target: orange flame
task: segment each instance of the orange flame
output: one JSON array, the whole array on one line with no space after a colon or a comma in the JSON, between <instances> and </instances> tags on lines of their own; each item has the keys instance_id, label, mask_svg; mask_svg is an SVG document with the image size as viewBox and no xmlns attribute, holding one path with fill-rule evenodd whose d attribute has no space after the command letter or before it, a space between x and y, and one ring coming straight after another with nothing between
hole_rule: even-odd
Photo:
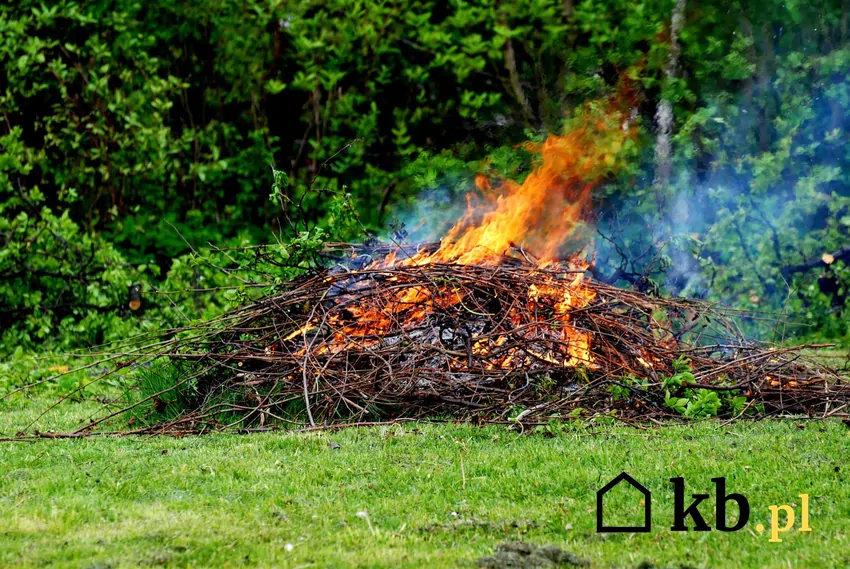
<instances>
[{"instance_id":1,"label":"orange flame","mask_svg":"<svg viewBox=\"0 0 850 569\"><path fill-rule=\"evenodd\" d=\"M439 250L429 256L421 255L405 264L425 264L436 261L463 264L498 264L502 255L515 248L530 252L543 262L554 261L559 257L560 248L587 219L591 210L591 190L610 173L620 166L621 156L635 134L624 111L620 110L615 100L602 109L587 108L574 127L564 135L553 135L541 144L527 144L527 148L540 154L542 163L521 183L505 179L495 189L487 178L478 175L476 184L486 205L478 208L469 199L466 213L442 240Z\"/></svg>"}]
</instances>

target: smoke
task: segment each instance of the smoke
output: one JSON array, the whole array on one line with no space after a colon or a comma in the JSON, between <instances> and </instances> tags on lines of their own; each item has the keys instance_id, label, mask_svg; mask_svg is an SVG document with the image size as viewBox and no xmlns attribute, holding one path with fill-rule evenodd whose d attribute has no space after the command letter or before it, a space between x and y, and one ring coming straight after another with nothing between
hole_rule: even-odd
<instances>
[{"instance_id":1,"label":"smoke","mask_svg":"<svg viewBox=\"0 0 850 569\"><path fill-rule=\"evenodd\" d=\"M600 204L595 245L598 269L606 276L633 282L641 276L650 277L666 294L711 298L741 309L782 310L789 299L800 300L803 290L819 273L789 274L786 269L850 244L850 192L843 173L850 164L846 148L847 117L840 100L848 92L846 81L826 83L814 76L808 83L783 84L778 78L772 82L771 100L781 101L769 117L744 95L732 103L728 97L706 102L680 129L674 144L674 178L670 186L660 191L652 185L649 156L641 178L630 188L617 188L612 197Z\"/></svg>"},{"instance_id":2,"label":"smoke","mask_svg":"<svg viewBox=\"0 0 850 569\"><path fill-rule=\"evenodd\" d=\"M475 189L470 175L469 184L459 186L444 182L434 187L425 189L418 193L415 200L396 207L392 213L391 220L381 238L402 243L416 244L439 241L464 214L467 208L466 196Z\"/></svg>"}]
</instances>

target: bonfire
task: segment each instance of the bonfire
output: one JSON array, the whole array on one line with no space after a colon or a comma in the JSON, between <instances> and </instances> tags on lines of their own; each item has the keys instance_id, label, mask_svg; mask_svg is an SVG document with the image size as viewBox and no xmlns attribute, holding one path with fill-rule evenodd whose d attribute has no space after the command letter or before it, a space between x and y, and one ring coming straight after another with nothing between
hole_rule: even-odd
<instances>
[{"instance_id":1,"label":"bonfire","mask_svg":"<svg viewBox=\"0 0 850 569\"><path fill-rule=\"evenodd\" d=\"M133 415L126 424L140 432L188 432L214 427L254 429L286 424L316 426L371 423L405 418L471 418L487 421L539 424L556 418L616 414L622 418L653 419L659 417L796 413L824 416L848 400L848 388L834 372L805 359L801 348L779 348L746 340L722 308L698 300L652 296L595 281L587 273L593 262L592 247L577 239L592 214L591 190L615 169L634 134L624 110L613 107L590 117L563 136L552 136L532 150L539 152L539 163L523 182L479 177L465 213L437 243L329 244L325 251L326 265L279 288L276 293L232 312L185 337L168 342L154 355L167 358L183 371L173 382L107 417ZM180 410L166 417L162 410L172 407ZM103 418L80 430L86 432L102 422Z\"/></svg>"}]
</instances>

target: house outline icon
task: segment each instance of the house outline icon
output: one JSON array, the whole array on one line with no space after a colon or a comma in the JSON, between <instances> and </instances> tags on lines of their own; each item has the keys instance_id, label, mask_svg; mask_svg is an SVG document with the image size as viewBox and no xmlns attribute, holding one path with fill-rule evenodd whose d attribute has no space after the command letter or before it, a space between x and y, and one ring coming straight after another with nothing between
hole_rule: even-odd
<instances>
[{"instance_id":1,"label":"house outline icon","mask_svg":"<svg viewBox=\"0 0 850 569\"><path fill-rule=\"evenodd\" d=\"M651 492L645 487L624 471L602 488L596 492L596 507L597 533L647 533L651 532ZM605 493L624 481L639 491L644 497L644 522L643 526L605 526L603 522L604 518L603 509L603 502Z\"/></svg>"}]
</instances>

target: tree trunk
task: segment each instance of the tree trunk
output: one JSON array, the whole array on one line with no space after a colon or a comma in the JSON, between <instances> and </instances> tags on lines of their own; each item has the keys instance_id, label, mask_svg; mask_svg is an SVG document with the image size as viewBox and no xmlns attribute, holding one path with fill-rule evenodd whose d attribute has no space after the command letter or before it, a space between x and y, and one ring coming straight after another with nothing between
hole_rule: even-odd
<instances>
[{"instance_id":1,"label":"tree trunk","mask_svg":"<svg viewBox=\"0 0 850 569\"><path fill-rule=\"evenodd\" d=\"M657 137L655 151L655 163L656 167L654 184L657 196L661 196L661 190L669 185L671 173L671 146L670 139L673 128L673 102L663 95L656 112ZM678 42L679 35L684 25L685 17L686 0L676 0L671 17L669 53L664 69L665 82L669 84L673 80L677 78L680 49Z\"/></svg>"},{"instance_id":2,"label":"tree trunk","mask_svg":"<svg viewBox=\"0 0 850 569\"><path fill-rule=\"evenodd\" d=\"M510 82L513 92L515 98L520 105L522 113L527 125L532 125L534 117L531 108L522 86L520 76L517 67L512 41L509 36L504 45L504 51L506 66L509 74ZM503 26L508 27L507 22L503 21Z\"/></svg>"},{"instance_id":3,"label":"tree trunk","mask_svg":"<svg viewBox=\"0 0 850 569\"><path fill-rule=\"evenodd\" d=\"M749 46L747 50L747 61L755 68L757 64L757 56L755 48L755 43L752 25L747 11L743 11L741 22L742 33L745 39L749 40ZM749 113L753 111L754 87L754 78L751 73L745 80L743 90L745 106L745 110Z\"/></svg>"},{"instance_id":4,"label":"tree trunk","mask_svg":"<svg viewBox=\"0 0 850 569\"><path fill-rule=\"evenodd\" d=\"M770 126L773 113L771 108L773 95L770 86L770 80L773 73L773 51L772 32L766 23L761 28L761 49L762 53L758 60L757 69L757 88L759 96L759 145L762 152L768 152L771 143Z\"/></svg>"},{"instance_id":5,"label":"tree trunk","mask_svg":"<svg viewBox=\"0 0 850 569\"><path fill-rule=\"evenodd\" d=\"M568 26L567 41L568 39L568 46L572 49L575 44L577 37L577 31L575 23L575 11L574 0L564 0L563 7L563 14Z\"/></svg>"}]
</instances>

